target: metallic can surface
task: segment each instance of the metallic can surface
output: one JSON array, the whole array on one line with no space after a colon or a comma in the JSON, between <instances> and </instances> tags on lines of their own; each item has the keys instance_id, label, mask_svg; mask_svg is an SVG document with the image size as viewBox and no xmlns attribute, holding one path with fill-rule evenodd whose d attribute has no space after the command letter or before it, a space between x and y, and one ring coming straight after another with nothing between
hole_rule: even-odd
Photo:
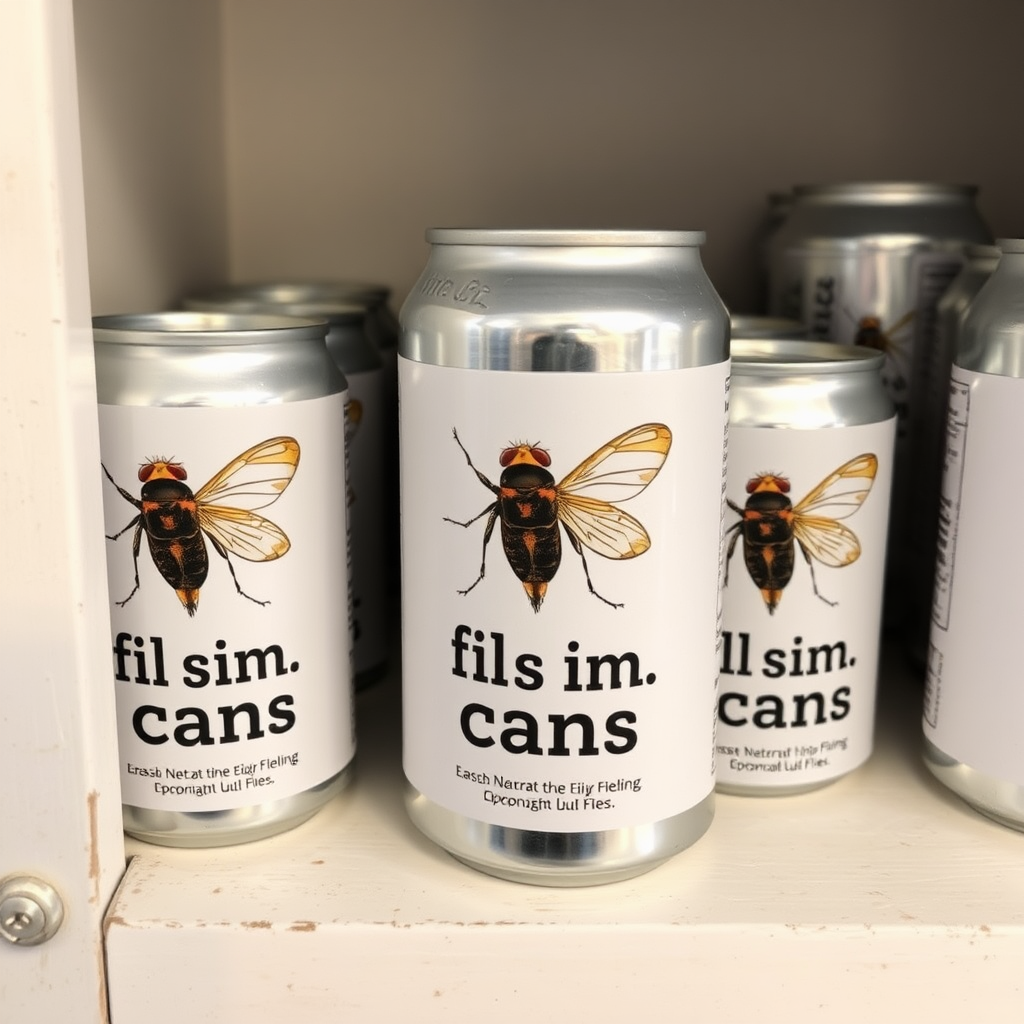
<instances>
[{"instance_id":1,"label":"metallic can surface","mask_svg":"<svg viewBox=\"0 0 1024 1024\"><path fill-rule=\"evenodd\" d=\"M733 341L727 502L732 514L727 530L724 614L717 744L717 787L722 792L756 795L795 794L828 784L862 764L871 753L881 624L881 603L896 416L880 377L884 356L861 347L801 341Z\"/></svg>"},{"instance_id":2,"label":"metallic can surface","mask_svg":"<svg viewBox=\"0 0 1024 1024\"><path fill-rule=\"evenodd\" d=\"M698 839L712 821L719 592L728 366L728 315L699 262L703 233L452 230L429 231L431 258L401 311L400 387L403 517L403 729L408 811L418 828L453 855L487 874L538 884L581 885L614 881L650 869Z\"/></svg>"},{"instance_id":3,"label":"metallic can surface","mask_svg":"<svg viewBox=\"0 0 1024 1024\"><path fill-rule=\"evenodd\" d=\"M1020 685L1020 625L1024 615L1021 580L1024 564L1013 541L1014 512L1024 505L1024 478L1015 463L1017 440L1024 431L1024 239L999 241L1002 255L994 271L973 300L964 319L951 374L946 448L923 719L926 764L938 779L981 812L1010 827L1024 830L1024 751L1020 739L1020 724L1024 715L1024 690Z\"/></svg>"},{"instance_id":4,"label":"metallic can surface","mask_svg":"<svg viewBox=\"0 0 1024 1024\"><path fill-rule=\"evenodd\" d=\"M388 620L387 569L392 556L384 521L392 512L385 486L397 475L397 467L384 457L386 441L392 432L394 409L391 393L393 381L386 380L382 353L372 339L368 323L386 294L365 286L325 281L236 285L215 292L184 298L183 304L187 309L242 313L278 313L327 320L327 349L346 378L349 396L348 417L349 524L352 536L352 563L354 662L356 687L361 689L385 674L388 659L389 624Z\"/></svg>"},{"instance_id":5,"label":"metallic can surface","mask_svg":"<svg viewBox=\"0 0 1024 1024\"><path fill-rule=\"evenodd\" d=\"M966 249L964 266L937 304L936 343L923 362L920 383L922 406L918 424L921 436L914 448L921 454L914 464L915 483L914 490L922 513L920 523L909 535L910 597L907 615L906 648L913 662L920 667L925 667L931 621L933 580L939 525L939 508L946 443L945 427L948 409L949 379L963 321L971 302L999 263L1000 249L995 245L968 245Z\"/></svg>"},{"instance_id":6,"label":"metallic can surface","mask_svg":"<svg viewBox=\"0 0 1024 1024\"><path fill-rule=\"evenodd\" d=\"M965 245L992 241L976 209L974 187L912 182L868 182L796 187L792 212L771 243L769 309L772 314L795 317L808 325L812 338L868 346L884 352L883 378L897 411L896 459L893 486L887 617L890 626L903 627L910 567L908 552L912 533L922 525L914 492L913 464L921 457L918 444L939 445L939 438L925 440L921 431L923 365L936 345L936 304L963 264Z\"/></svg>"},{"instance_id":7,"label":"metallic can surface","mask_svg":"<svg viewBox=\"0 0 1024 1024\"><path fill-rule=\"evenodd\" d=\"M94 327L115 684L125 830L140 839L171 846L216 846L259 839L298 825L347 784L354 751L344 449L346 385L325 347L326 323L289 317L185 313L96 317Z\"/></svg>"},{"instance_id":8,"label":"metallic can surface","mask_svg":"<svg viewBox=\"0 0 1024 1024\"><path fill-rule=\"evenodd\" d=\"M739 314L730 314L730 331L732 339L768 339L783 340L804 339L808 337L808 328L800 322L788 318Z\"/></svg>"}]
</instances>

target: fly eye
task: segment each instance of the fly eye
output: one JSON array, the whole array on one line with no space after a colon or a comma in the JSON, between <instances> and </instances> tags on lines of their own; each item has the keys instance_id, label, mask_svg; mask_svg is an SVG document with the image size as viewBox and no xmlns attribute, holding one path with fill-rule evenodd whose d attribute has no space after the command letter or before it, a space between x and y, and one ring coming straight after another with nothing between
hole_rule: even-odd
<instances>
[{"instance_id":1,"label":"fly eye","mask_svg":"<svg viewBox=\"0 0 1024 1024\"><path fill-rule=\"evenodd\" d=\"M748 480L745 489L747 494L753 494L756 490L762 479L762 477L755 477Z\"/></svg>"},{"instance_id":2,"label":"fly eye","mask_svg":"<svg viewBox=\"0 0 1024 1024\"><path fill-rule=\"evenodd\" d=\"M781 493L785 494L789 493L791 486L788 479L781 477L776 477L775 480L778 487Z\"/></svg>"},{"instance_id":3,"label":"fly eye","mask_svg":"<svg viewBox=\"0 0 1024 1024\"><path fill-rule=\"evenodd\" d=\"M529 452L538 465L545 468L550 466L551 462L551 458L547 451L536 447L531 447Z\"/></svg>"},{"instance_id":4,"label":"fly eye","mask_svg":"<svg viewBox=\"0 0 1024 1024\"><path fill-rule=\"evenodd\" d=\"M167 463L166 466L167 470L173 478L180 481L187 479L187 473L185 469L182 465L175 463Z\"/></svg>"},{"instance_id":5,"label":"fly eye","mask_svg":"<svg viewBox=\"0 0 1024 1024\"><path fill-rule=\"evenodd\" d=\"M499 459L500 466L504 468L510 465L518 450L518 448L507 448L501 452Z\"/></svg>"},{"instance_id":6,"label":"fly eye","mask_svg":"<svg viewBox=\"0 0 1024 1024\"><path fill-rule=\"evenodd\" d=\"M147 463L139 467L138 474L138 479L143 483L147 482L153 473L155 466L151 463Z\"/></svg>"}]
</instances>

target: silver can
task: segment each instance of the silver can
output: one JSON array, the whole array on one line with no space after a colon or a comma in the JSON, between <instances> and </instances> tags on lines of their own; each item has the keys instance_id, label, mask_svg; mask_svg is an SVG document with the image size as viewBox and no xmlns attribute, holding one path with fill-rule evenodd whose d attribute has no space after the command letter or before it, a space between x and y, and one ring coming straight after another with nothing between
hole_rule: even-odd
<instances>
[{"instance_id":1,"label":"silver can","mask_svg":"<svg viewBox=\"0 0 1024 1024\"><path fill-rule=\"evenodd\" d=\"M918 422L921 436L914 448L921 454L914 464L914 489L921 512L920 523L910 534L910 599L907 614L906 647L911 660L919 667L925 667L931 622L933 578L939 525L939 506L946 445L945 426L948 412L949 378L963 320L972 301L998 264L1001 250L995 245L968 245L965 250L965 264L937 304L936 343L923 360L920 385L922 408Z\"/></svg>"},{"instance_id":2,"label":"silver can","mask_svg":"<svg viewBox=\"0 0 1024 1024\"><path fill-rule=\"evenodd\" d=\"M642 873L698 840L712 821L720 566L728 367L728 318L699 260L703 232L450 230L429 231L430 259L401 311L400 383L403 550L403 730L408 813L420 829L454 856L482 871L512 880L551 885L600 884Z\"/></svg>"},{"instance_id":3,"label":"silver can","mask_svg":"<svg viewBox=\"0 0 1024 1024\"><path fill-rule=\"evenodd\" d=\"M254 840L286 830L306 819L347 784L354 750L344 447L346 384L325 346L326 322L280 316L155 313L97 317L94 326L110 606L125 831L138 838L169 846L215 846Z\"/></svg>"},{"instance_id":4,"label":"silver can","mask_svg":"<svg viewBox=\"0 0 1024 1024\"><path fill-rule=\"evenodd\" d=\"M798 321L782 317L741 314L730 314L730 331L732 339L744 339L785 340L804 339L808 337L808 331L805 325Z\"/></svg>"},{"instance_id":5,"label":"silver can","mask_svg":"<svg viewBox=\"0 0 1024 1024\"><path fill-rule=\"evenodd\" d=\"M771 242L769 312L798 319L808 325L812 338L871 347L884 352L883 379L898 413L888 579L887 622L894 629L904 629L911 567L909 555L912 533L921 528L923 515L915 495L913 466L923 455L917 445L939 445L939 438L925 439L921 430L923 365L936 345L936 304L964 263L964 248L968 243L988 244L992 239L976 208L974 187L915 182L864 182L796 187L792 212Z\"/></svg>"},{"instance_id":6,"label":"silver can","mask_svg":"<svg viewBox=\"0 0 1024 1024\"><path fill-rule=\"evenodd\" d=\"M365 286L324 281L235 285L214 292L186 297L182 303L187 309L242 313L279 313L327 320L327 349L346 378L349 397L348 418L349 523L352 536L353 623L355 683L358 690L370 685L385 673L388 661L389 626L388 571L398 539L387 534L384 523L392 516L392 503L396 501L397 458L387 460L385 446L392 433L395 411L391 393L393 381L386 380L381 350L372 340L368 320L377 316L382 295Z\"/></svg>"},{"instance_id":7,"label":"silver can","mask_svg":"<svg viewBox=\"0 0 1024 1024\"><path fill-rule=\"evenodd\" d=\"M1020 684L1020 629L1024 614L1024 558L1015 542L1017 510L1024 506L1024 478L1015 459L1018 440L1024 432L1024 239L1000 240L1001 261L973 300L964 319L950 379L947 438L923 720L926 764L939 780L980 811L1003 824L1024 831L1024 748L1019 737L1024 710L1024 689Z\"/></svg>"},{"instance_id":8,"label":"silver can","mask_svg":"<svg viewBox=\"0 0 1024 1024\"><path fill-rule=\"evenodd\" d=\"M863 764L872 751L886 543L896 416L881 379L883 356L866 348L806 341L733 340L732 355L724 613L717 744L719 791L751 795L797 794L832 782Z\"/></svg>"}]
</instances>

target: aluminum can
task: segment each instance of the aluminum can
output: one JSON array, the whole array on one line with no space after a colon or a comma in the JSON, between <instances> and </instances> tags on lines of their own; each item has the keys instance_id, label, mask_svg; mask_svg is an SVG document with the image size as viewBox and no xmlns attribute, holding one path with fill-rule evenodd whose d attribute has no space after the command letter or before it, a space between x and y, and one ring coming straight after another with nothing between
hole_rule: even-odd
<instances>
[{"instance_id":1,"label":"aluminum can","mask_svg":"<svg viewBox=\"0 0 1024 1024\"><path fill-rule=\"evenodd\" d=\"M808 337L808 331L805 325L798 321L786 318L743 314L730 314L730 331L732 339L768 339L785 340L804 339Z\"/></svg>"},{"instance_id":2,"label":"aluminum can","mask_svg":"<svg viewBox=\"0 0 1024 1024\"><path fill-rule=\"evenodd\" d=\"M355 685L360 690L383 676L388 662L389 627L388 566L399 541L387 533L384 522L391 514L391 503L397 501L397 456L389 461L385 453L386 435L393 433L391 421L396 412L391 394L393 382L386 380L381 352L371 339L368 323L380 298L365 286L360 292L353 284L322 282L283 282L231 286L214 292L184 298L183 304L187 309L242 313L280 313L327 320L327 348L347 381L349 400L348 408L349 522L352 539L352 591Z\"/></svg>"},{"instance_id":3,"label":"aluminum can","mask_svg":"<svg viewBox=\"0 0 1024 1024\"><path fill-rule=\"evenodd\" d=\"M1016 511L1024 505L1024 478L1014 460L1016 441L1024 431L1024 239L1000 240L1002 258L971 304L963 322L950 379L947 437L923 718L925 762L938 779L981 812L1009 827L1024 830L1024 748L1019 737L1024 713L1024 690L1020 685L1020 631L1024 613L1024 557L1014 541Z\"/></svg>"},{"instance_id":4,"label":"aluminum can","mask_svg":"<svg viewBox=\"0 0 1024 1024\"><path fill-rule=\"evenodd\" d=\"M217 846L256 840L285 830L308 818L348 782L354 749L344 446L346 383L325 347L326 322L288 317L181 312L97 317L94 322L105 525L124 826L132 836L166 846Z\"/></svg>"},{"instance_id":5,"label":"aluminum can","mask_svg":"<svg viewBox=\"0 0 1024 1024\"><path fill-rule=\"evenodd\" d=\"M932 593L936 546L938 538L941 485L945 455L950 374L963 320L972 301L998 264L1001 250L995 245L968 245L965 250L965 263L937 304L936 343L923 362L921 382L922 405L919 427L922 435L915 447L922 455L914 463L915 491L921 512L920 524L909 535L911 567L906 649L913 663L921 669L926 665L932 606Z\"/></svg>"},{"instance_id":6,"label":"aluminum can","mask_svg":"<svg viewBox=\"0 0 1024 1024\"><path fill-rule=\"evenodd\" d=\"M717 742L718 790L747 795L796 794L829 784L862 764L871 754L875 712L886 542L896 420L894 410L881 379L883 355L861 347L803 341L733 340L723 633Z\"/></svg>"},{"instance_id":7,"label":"aluminum can","mask_svg":"<svg viewBox=\"0 0 1024 1024\"><path fill-rule=\"evenodd\" d=\"M437 229L427 233L431 257L401 311L400 383L403 550L403 732L408 811L420 830L463 862L505 879L549 885L593 885L640 874L698 840L713 816L714 744L728 362L728 315L699 262L703 232Z\"/></svg>"},{"instance_id":8,"label":"aluminum can","mask_svg":"<svg viewBox=\"0 0 1024 1024\"><path fill-rule=\"evenodd\" d=\"M893 484L890 556L887 571L887 625L895 631L904 631L909 597L911 537L926 517L915 494L913 465L924 456L917 444L940 445L939 438L925 439L921 430L923 364L936 344L936 304L964 263L965 245L991 243L991 237L975 206L975 187L915 182L866 182L797 186L790 215L771 241L769 307L772 314L793 317L807 324L812 338L871 347L884 352L883 378L897 411L896 461Z\"/></svg>"}]
</instances>

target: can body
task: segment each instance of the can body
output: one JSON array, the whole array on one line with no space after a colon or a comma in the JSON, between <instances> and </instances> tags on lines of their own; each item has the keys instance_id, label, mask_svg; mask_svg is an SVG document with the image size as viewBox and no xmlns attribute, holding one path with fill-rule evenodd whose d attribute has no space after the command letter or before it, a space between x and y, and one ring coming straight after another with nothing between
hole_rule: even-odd
<instances>
[{"instance_id":1,"label":"can body","mask_svg":"<svg viewBox=\"0 0 1024 1024\"><path fill-rule=\"evenodd\" d=\"M830 783L865 762L872 749L887 525L895 429L895 413L881 380L882 355L861 348L806 341L733 341L727 498L726 567L717 746L719 791L752 795L795 794Z\"/></svg>"},{"instance_id":2,"label":"can body","mask_svg":"<svg viewBox=\"0 0 1024 1024\"><path fill-rule=\"evenodd\" d=\"M1001 240L1002 256L996 269L972 302L964 320L951 375L946 447L924 711L925 763L939 779L980 811L1011 827L1024 830L1024 751L1019 740L1024 701L1019 681L1019 634L1024 608L1020 583L1024 562L1012 540L1015 512L1024 500L1024 487L1012 457L1024 424L1024 240Z\"/></svg>"},{"instance_id":3,"label":"can body","mask_svg":"<svg viewBox=\"0 0 1024 1024\"><path fill-rule=\"evenodd\" d=\"M808 337L808 329L803 323L789 318L738 314L730 314L730 331L732 339L770 339L783 340L804 339Z\"/></svg>"},{"instance_id":4,"label":"can body","mask_svg":"<svg viewBox=\"0 0 1024 1024\"><path fill-rule=\"evenodd\" d=\"M935 553L938 536L941 487L946 449L946 426L949 396L949 379L963 321L971 302L999 263L1000 252L997 246L970 245L966 247L964 266L937 304L936 344L923 364L921 381L922 407L919 423L921 438L917 447L922 456L914 464L915 488L922 514L919 526L910 532L910 598L907 615L906 648L911 659L919 667L925 667L931 621Z\"/></svg>"},{"instance_id":5,"label":"can body","mask_svg":"<svg viewBox=\"0 0 1024 1024\"><path fill-rule=\"evenodd\" d=\"M325 349L325 323L285 317L161 313L97 318L94 322L113 658L125 830L136 837L169 846L215 846L254 840L285 830L307 818L347 783L354 747L344 444L346 383Z\"/></svg>"},{"instance_id":6,"label":"can body","mask_svg":"<svg viewBox=\"0 0 1024 1024\"><path fill-rule=\"evenodd\" d=\"M514 880L554 885L600 884L644 872L696 840L709 826L713 810L713 739L728 356L728 316L700 265L698 232L431 231L432 256L401 312L400 389L403 516L403 730L408 812L421 830L458 858L485 872Z\"/></svg>"},{"instance_id":7,"label":"can body","mask_svg":"<svg viewBox=\"0 0 1024 1024\"><path fill-rule=\"evenodd\" d=\"M913 467L929 449L941 448L941 438L922 435L924 367L936 345L936 304L962 266L966 244L991 242L989 234L975 207L973 187L920 183L878 182L797 187L792 212L772 241L770 265L770 310L773 314L794 317L807 324L812 338L871 347L884 352L883 379L898 413L888 582L890 626L903 628L910 568L909 549L913 532L921 528L923 513L915 499Z\"/></svg>"},{"instance_id":8,"label":"can body","mask_svg":"<svg viewBox=\"0 0 1024 1024\"><path fill-rule=\"evenodd\" d=\"M388 577L398 540L386 529L397 499L397 456L388 457L389 438L394 434L393 367L389 376L385 374L383 356L373 337L379 329L372 324L386 295L370 287L325 281L237 285L214 292L185 298L186 309L242 313L276 312L328 321L327 349L345 377L348 389L347 448L349 478L349 522L352 538L353 651L356 688L363 689L386 671L391 630L389 619Z\"/></svg>"}]
</instances>

